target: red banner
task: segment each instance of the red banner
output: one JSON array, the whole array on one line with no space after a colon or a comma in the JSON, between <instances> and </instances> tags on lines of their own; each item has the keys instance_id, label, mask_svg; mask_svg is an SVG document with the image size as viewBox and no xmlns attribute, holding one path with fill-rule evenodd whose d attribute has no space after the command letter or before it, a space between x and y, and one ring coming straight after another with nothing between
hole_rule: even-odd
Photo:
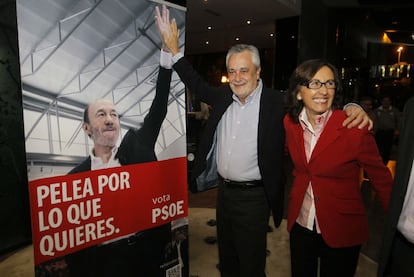
<instances>
[{"instance_id":1,"label":"red banner","mask_svg":"<svg viewBox=\"0 0 414 277\"><path fill-rule=\"evenodd\" d=\"M186 166L186 159L183 157L162 161L124 166L36 180L29 182L32 222L33 246L35 255L34 260L36 265L50 259L66 255L75 251L119 237L161 225L179 218L188 217Z\"/></svg>"}]
</instances>

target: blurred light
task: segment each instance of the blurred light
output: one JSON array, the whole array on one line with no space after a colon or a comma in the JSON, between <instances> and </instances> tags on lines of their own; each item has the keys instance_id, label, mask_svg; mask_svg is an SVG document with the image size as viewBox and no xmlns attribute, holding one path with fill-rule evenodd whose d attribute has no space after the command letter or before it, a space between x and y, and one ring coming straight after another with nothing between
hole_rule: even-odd
<instances>
[{"instance_id":1,"label":"blurred light","mask_svg":"<svg viewBox=\"0 0 414 277\"><path fill-rule=\"evenodd\" d=\"M404 47L400 46L400 48L399 46L397 50L398 54L398 64L400 64L401 54L404 49Z\"/></svg>"},{"instance_id":2,"label":"blurred light","mask_svg":"<svg viewBox=\"0 0 414 277\"><path fill-rule=\"evenodd\" d=\"M381 74L381 77L384 78L385 77L385 73L386 69L385 66L381 66L380 70Z\"/></svg>"},{"instance_id":3,"label":"blurred light","mask_svg":"<svg viewBox=\"0 0 414 277\"><path fill-rule=\"evenodd\" d=\"M227 76L223 75L221 78L221 83L228 83L229 81Z\"/></svg>"},{"instance_id":4,"label":"blurred light","mask_svg":"<svg viewBox=\"0 0 414 277\"><path fill-rule=\"evenodd\" d=\"M382 40L382 42L387 43L391 43L391 41L387 34L385 33L383 33Z\"/></svg>"}]
</instances>

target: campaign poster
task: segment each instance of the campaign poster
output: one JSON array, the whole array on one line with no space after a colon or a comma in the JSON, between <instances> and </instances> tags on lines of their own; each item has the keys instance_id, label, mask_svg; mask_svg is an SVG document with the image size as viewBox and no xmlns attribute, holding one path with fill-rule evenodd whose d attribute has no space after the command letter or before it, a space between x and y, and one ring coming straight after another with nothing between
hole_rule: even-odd
<instances>
[{"instance_id":1,"label":"campaign poster","mask_svg":"<svg viewBox=\"0 0 414 277\"><path fill-rule=\"evenodd\" d=\"M16 0L25 138L30 201L35 270L35 276L188 276L188 226L185 111L185 87L173 70L159 68L161 41L154 19L155 7L165 4L180 29L180 46L184 52L185 30L185 7L165 1L133 0Z\"/></svg>"}]
</instances>

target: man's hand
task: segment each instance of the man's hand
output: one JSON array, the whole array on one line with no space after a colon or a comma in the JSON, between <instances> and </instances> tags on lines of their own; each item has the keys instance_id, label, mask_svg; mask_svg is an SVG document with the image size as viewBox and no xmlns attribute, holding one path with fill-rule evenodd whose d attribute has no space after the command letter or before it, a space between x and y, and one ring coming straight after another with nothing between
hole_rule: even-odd
<instances>
[{"instance_id":1,"label":"man's hand","mask_svg":"<svg viewBox=\"0 0 414 277\"><path fill-rule=\"evenodd\" d=\"M160 10L158 6L155 9L155 20L157 28L162 39L162 34L165 33L167 37L168 36L170 35L170 29L169 10L167 9L165 4L163 5L162 6L162 14L161 16ZM164 47L164 44L163 47L166 50Z\"/></svg>"},{"instance_id":2,"label":"man's hand","mask_svg":"<svg viewBox=\"0 0 414 277\"><path fill-rule=\"evenodd\" d=\"M180 32L177 26L175 19L173 19L171 23L169 25L169 35L165 32L161 33L162 40L165 48L170 52L171 52L173 56L177 54L180 51L179 46L179 34Z\"/></svg>"},{"instance_id":3,"label":"man's hand","mask_svg":"<svg viewBox=\"0 0 414 277\"><path fill-rule=\"evenodd\" d=\"M179 31L177 27L175 19L170 22L169 15L169 11L164 4L162 7L162 15L158 7L155 8L155 21L163 42L163 50L171 52L173 56L180 51L179 46Z\"/></svg>"},{"instance_id":4,"label":"man's hand","mask_svg":"<svg viewBox=\"0 0 414 277\"><path fill-rule=\"evenodd\" d=\"M368 125L368 129L371 130L373 127L373 122L369 117L367 114L360 106L356 105L349 105L345 108L345 112L348 117L344 120L343 125L343 126L347 126L347 128L352 128L358 125L358 128L361 129Z\"/></svg>"}]
</instances>

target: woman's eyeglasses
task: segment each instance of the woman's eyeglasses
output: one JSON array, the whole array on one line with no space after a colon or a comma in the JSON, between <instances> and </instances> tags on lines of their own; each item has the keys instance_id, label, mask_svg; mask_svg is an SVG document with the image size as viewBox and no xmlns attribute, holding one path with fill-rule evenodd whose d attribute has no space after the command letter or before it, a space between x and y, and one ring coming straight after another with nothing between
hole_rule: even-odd
<instances>
[{"instance_id":1,"label":"woman's eyeglasses","mask_svg":"<svg viewBox=\"0 0 414 277\"><path fill-rule=\"evenodd\" d=\"M318 80L311 80L307 82L302 83L303 86L305 86L310 89L318 89L322 87L322 85L326 85L324 86L328 89L335 89L337 85L337 83L336 81L331 79L332 80L327 80L326 82L322 82Z\"/></svg>"}]
</instances>

